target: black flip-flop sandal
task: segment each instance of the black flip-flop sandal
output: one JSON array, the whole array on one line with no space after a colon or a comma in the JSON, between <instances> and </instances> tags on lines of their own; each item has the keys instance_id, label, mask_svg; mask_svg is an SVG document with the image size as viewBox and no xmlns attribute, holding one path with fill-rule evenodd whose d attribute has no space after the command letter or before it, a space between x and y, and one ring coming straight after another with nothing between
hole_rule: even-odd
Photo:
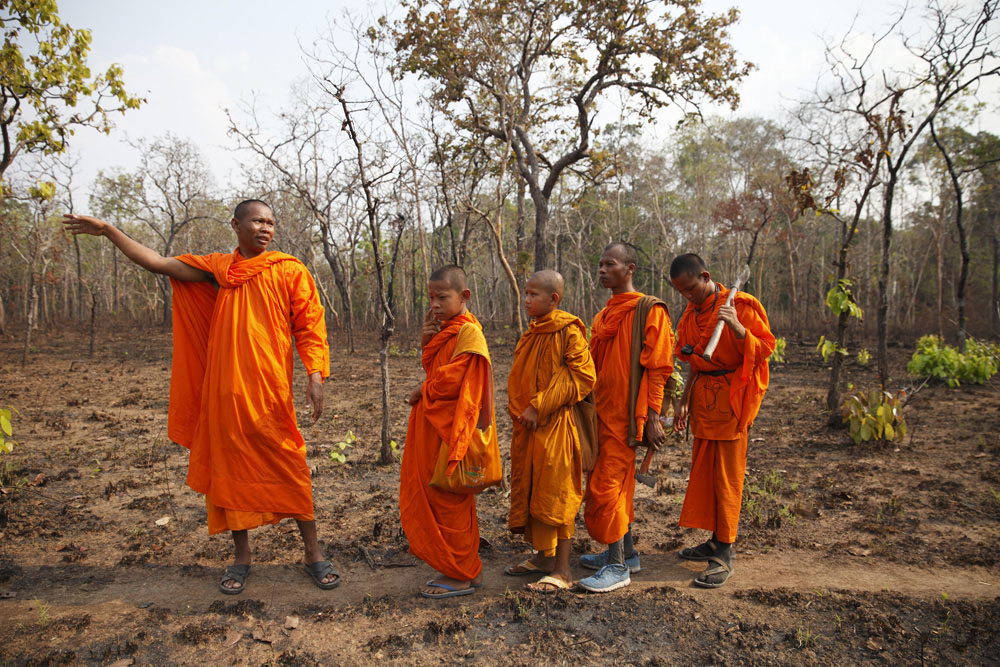
<instances>
[{"instance_id":1,"label":"black flip-flop sandal","mask_svg":"<svg viewBox=\"0 0 1000 667\"><path fill-rule=\"evenodd\" d=\"M727 562L720 558L712 556L708 558L710 566L696 578L693 583L698 586L706 588L718 588L722 586L734 572L734 568L732 564ZM725 578L720 581L714 583L707 581L707 577L721 574L725 574ZM711 564L715 564L715 567L711 567Z\"/></svg>"},{"instance_id":2,"label":"black flip-flop sandal","mask_svg":"<svg viewBox=\"0 0 1000 667\"><path fill-rule=\"evenodd\" d=\"M328 560L324 560L305 565L306 570L313 580L316 586L324 590L332 589L339 585L341 578L338 572ZM336 578L332 581L323 583L323 579L330 574L333 574Z\"/></svg>"},{"instance_id":3,"label":"black flip-flop sandal","mask_svg":"<svg viewBox=\"0 0 1000 667\"><path fill-rule=\"evenodd\" d=\"M251 568L250 564L235 564L226 567L219 584L219 588L222 593L229 595L237 595L242 593ZM234 581L238 583L239 587L228 587L223 584L229 581Z\"/></svg>"},{"instance_id":4,"label":"black flip-flop sandal","mask_svg":"<svg viewBox=\"0 0 1000 667\"><path fill-rule=\"evenodd\" d=\"M695 561L708 561L714 555L717 550L716 545L711 539L700 545L683 549L678 553L679 557L686 560Z\"/></svg>"}]
</instances>

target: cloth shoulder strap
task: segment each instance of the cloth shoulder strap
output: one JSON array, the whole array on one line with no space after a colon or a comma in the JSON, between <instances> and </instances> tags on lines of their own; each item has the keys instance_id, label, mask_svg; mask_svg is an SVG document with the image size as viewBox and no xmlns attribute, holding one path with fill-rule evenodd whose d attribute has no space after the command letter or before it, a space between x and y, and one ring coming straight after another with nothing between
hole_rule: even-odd
<instances>
[{"instance_id":1,"label":"cloth shoulder strap","mask_svg":"<svg viewBox=\"0 0 1000 667\"><path fill-rule=\"evenodd\" d=\"M642 377L644 372L640 359L644 342L646 322L650 313L654 307L661 306L666 309L666 304L660 299L652 295L644 295L639 299L635 309L635 316L633 321L632 330L629 387L629 424L628 437L630 443L636 441L638 430L635 413Z\"/></svg>"}]
</instances>

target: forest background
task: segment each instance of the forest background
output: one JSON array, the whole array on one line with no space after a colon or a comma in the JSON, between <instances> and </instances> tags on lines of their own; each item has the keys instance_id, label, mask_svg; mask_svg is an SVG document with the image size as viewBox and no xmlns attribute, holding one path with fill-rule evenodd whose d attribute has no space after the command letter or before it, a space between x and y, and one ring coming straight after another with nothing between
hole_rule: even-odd
<instances>
[{"instance_id":1,"label":"forest background","mask_svg":"<svg viewBox=\"0 0 1000 667\"><path fill-rule=\"evenodd\" d=\"M953 343L1000 336L1000 140L997 136L997 2L915 4L856 19L837 35L811 37L811 56L795 54L791 29L773 34L772 46L809 89L777 77L784 99L765 116L738 112L744 84L759 95L759 68L733 45L740 12L690 1L506 2L411 0L377 14L335 13L294 32L297 70L285 91L246 92L239 103L224 109L195 76L167 101L178 122L162 122L148 135L111 135L122 116L139 117L160 94L130 89L128 71L118 64L85 67L91 41L85 4L66 3L73 30L59 23L55 3L0 2L8 53L20 48L32 78L3 81L3 197L0 221L0 335L23 337L23 363L31 360L33 331L169 325L170 284L133 266L100 239L68 237L58 221L65 210L102 216L164 255L227 251L234 245L228 223L234 203L251 196L266 199L275 209L279 229L272 247L300 257L316 276L333 334L353 353L359 332L380 330L383 358L410 350L413 337L392 337L396 329L416 330L427 306L423 294L428 272L444 262L465 265L472 284L472 311L491 328L510 328L512 340L527 325L520 299L525 280L537 268L556 268L568 279L564 307L589 321L606 300L593 270L602 248L613 239L632 242L640 251L636 288L668 299L675 320L684 304L671 290L666 269L676 253L698 251L724 284L749 262L752 292L763 302L780 337L816 344L833 359L828 409L840 407L839 359L871 346L882 384L889 384L886 349L932 332ZM224 69L247 70L248 57L282 60L272 50L288 43L288 34L270 39L289 17L260 32L240 29L253 15L252 6L236 19ZM214 143L205 143L204 128L186 127L178 109L193 106L223 114ZM217 174L222 150L232 157L225 179ZM802 24L802 17L780 16L775 25Z\"/></svg>"}]
</instances>

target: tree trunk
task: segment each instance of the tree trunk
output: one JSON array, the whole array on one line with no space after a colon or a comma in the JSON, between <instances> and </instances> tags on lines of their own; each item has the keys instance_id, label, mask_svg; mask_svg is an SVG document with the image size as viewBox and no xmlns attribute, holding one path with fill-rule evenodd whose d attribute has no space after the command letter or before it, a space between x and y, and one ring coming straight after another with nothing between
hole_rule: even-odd
<instances>
[{"instance_id":1,"label":"tree trunk","mask_svg":"<svg viewBox=\"0 0 1000 667\"><path fill-rule=\"evenodd\" d=\"M538 192L532 192L532 199L535 211L535 233L534 237L535 243L534 271L538 271L551 268L551 255L546 237L547 223L549 218L548 201L539 189Z\"/></svg>"},{"instance_id":2,"label":"tree trunk","mask_svg":"<svg viewBox=\"0 0 1000 667\"><path fill-rule=\"evenodd\" d=\"M892 207L898 171L890 170L883 207L882 254L878 285L879 289L878 302L878 372L880 386L885 390L889 381L888 358L888 339L889 289L892 225Z\"/></svg>"},{"instance_id":3,"label":"tree trunk","mask_svg":"<svg viewBox=\"0 0 1000 667\"><path fill-rule=\"evenodd\" d=\"M27 304L26 321L22 354L22 368L27 365L31 345L32 333L35 323L35 316L37 301L37 291L34 271L29 270L29 284Z\"/></svg>"},{"instance_id":4,"label":"tree trunk","mask_svg":"<svg viewBox=\"0 0 1000 667\"><path fill-rule=\"evenodd\" d=\"M998 221L994 218L992 226L992 289L991 312L991 329L994 336L1000 335L1000 234L998 234ZM0 331L2 331L2 322L0 322Z\"/></svg>"}]
</instances>

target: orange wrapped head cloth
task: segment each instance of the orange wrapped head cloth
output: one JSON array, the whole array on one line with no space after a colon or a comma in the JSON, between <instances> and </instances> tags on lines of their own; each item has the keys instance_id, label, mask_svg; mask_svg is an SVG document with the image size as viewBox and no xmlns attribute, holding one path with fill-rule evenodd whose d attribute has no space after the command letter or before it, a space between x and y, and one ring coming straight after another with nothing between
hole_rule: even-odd
<instances>
[{"instance_id":1,"label":"orange wrapped head cloth","mask_svg":"<svg viewBox=\"0 0 1000 667\"><path fill-rule=\"evenodd\" d=\"M579 437L573 420L572 406L592 393L596 375L587 340L585 327L580 319L557 308L563 292L563 277L554 270L536 272L525 284L525 301L527 312L534 319L517 344L508 383L509 411L513 421L511 448L511 482L509 527L512 532L524 534L538 552L531 562L506 568L508 574L526 574L541 570L547 571L560 580L539 582L542 587L562 587L571 583L569 564L569 539L573 536L575 518L582 501L582 463Z\"/></svg>"},{"instance_id":2,"label":"orange wrapped head cloth","mask_svg":"<svg viewBox=\"0 0 1000 667\"><path fill-rule=\"evenodd\" d=\"M400 475L400 519L412 553L442 574L419 589L425 597L445 597L459 590L472 592L483 567L478 554L479 532L474 495L447 492L430 485L443 443L447 445L447 474L451 474L465 455L475 431L491 432L495 440L492 368L485 338L478 320L464 308L470 296L463 269L448 265L431 274L428 287L431 307L425 319L422 334L422 364L426 374L424 382L410 396L411 410Z\"/></svg>"},{"instance_id":3,"label":"orange wrapped head cloth","mask_svg":"<svg viewBox=\"0 0 1000 667\"><path fill-rule=\"evenodd\" d=\"M756 298L743 292L736 293L732 306L725 306L730 290L712 280L700 256L690 254L677 257L671 267L672 285L689 301L678 325L675 355L690 366L685 391L686 400L673 426L682 430L689 419L693 439L692 468L679 523L683 526L713 531L712 539L704 544L681 552L682 557L713 562L723 571L695 580L700 585L712 587L726 581L732 562L729 547L736 539L741 506L748 442L748 430L756 417L768 385L768 359L776 344L764 308ZM701 356L719 320L726 324L710 362ZM726 567L715 561L715 556L726 562Z\"/></svg>"},{"instance_id":4,"label":"orange wrapped head cloth","mask_svg":"<svg viewBox=\"0 0 1000 667\"><path fill-rule=\"evenodd\" d=\"M658 417L662 407L665 386L673 371L672 357L673 337L670 319L665 307L653 307L640 328L641 334L638 342L633 342L633 326L638 302L643 295L634 289L632 282L638 255L631 245L615 243L606 248L600 260L598 271L601 284L613 292L605 307L594 318L591 331L591 351L598 374L594 394L597 415L600 450L594 470L588 475L585 502L585 520L590 535L598 542L618 548L625 537L624 558L630 560L634 557L630 528L634 520L633 498L635 487L636 448L648 428L657 445L663 441L663 432ZM606 559L618 561L616 549L609 549L604 559L581 558L581 565L595 568L604 564ZM641 378L632 378L632 351L635 344L642 346L639 358ZM630 382L638 379L638 391L634 408L630 404ZM630 416L634 416L636 428L634 441L629 434ZM579 583L585 588L591 584L589 577ZM624 577L614 585L626 585Z\"/></svg>"}]
</instances>

